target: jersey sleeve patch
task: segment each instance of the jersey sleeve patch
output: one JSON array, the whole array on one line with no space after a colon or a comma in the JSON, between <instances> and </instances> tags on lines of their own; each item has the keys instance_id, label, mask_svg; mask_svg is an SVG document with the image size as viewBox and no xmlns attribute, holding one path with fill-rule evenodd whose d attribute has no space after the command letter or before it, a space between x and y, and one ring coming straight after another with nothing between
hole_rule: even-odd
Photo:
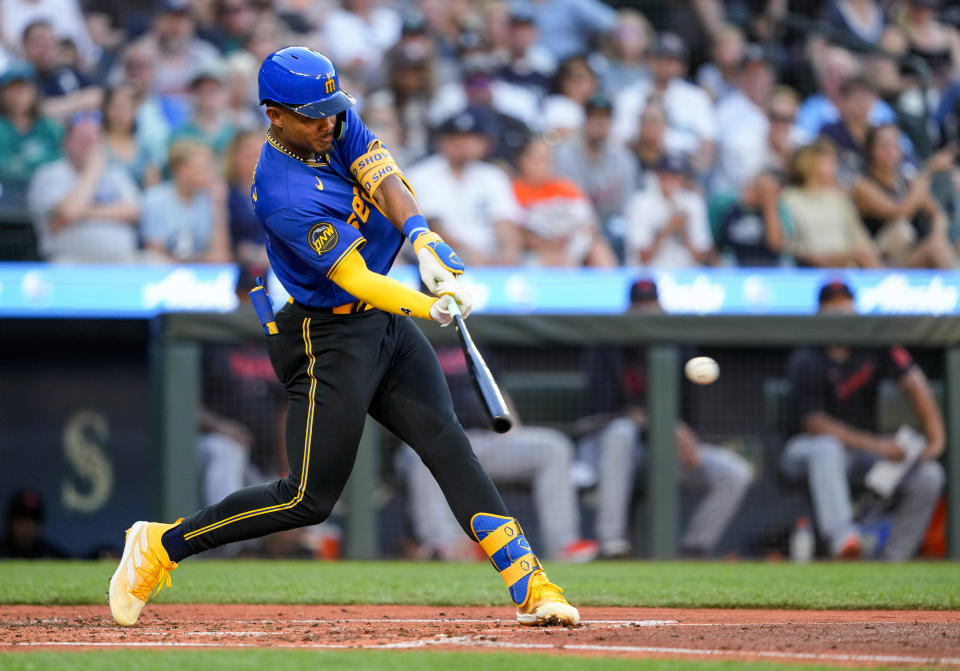
<instances>
[{"instance_id":1,"label":"jersey sleeve patch","mask_svg":"<svg viewBox=\"0 0 960 671\"><path fill-rule=\"evenodd\" d=\"M339 241L339 235L335 226L329 222L321 222L312 226L309 230L307 236L308 245L316 252L318 256L322 256L336 248Z\"/></svg>"}]
</instances>

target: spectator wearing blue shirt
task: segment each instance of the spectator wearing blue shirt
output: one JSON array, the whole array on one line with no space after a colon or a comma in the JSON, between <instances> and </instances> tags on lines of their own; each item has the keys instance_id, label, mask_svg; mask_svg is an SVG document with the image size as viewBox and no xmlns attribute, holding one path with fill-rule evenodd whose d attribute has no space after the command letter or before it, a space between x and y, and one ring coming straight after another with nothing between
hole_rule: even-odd
<instances>
[{"instance_id":1,"label":"spectator wearing blue shirt","mask_svg":"<svg viewBox=\"0 0 960 671\"><path fill-rule=\"evenodd\" d=\"M240 265L260 272L269 266L265 245L265 232L256 215L250 193L253 175L264 141L264 133L257 131L247 131L236 136L230 146L226 156L226 173L228 189L227 200L228 219L231 242L235 258Z\"/></svg>"},{"instance_id":2,"label":"spectator wearing blue shirt","mask_svg":"<svg viewBox=\"0 0 960 671\"><path fill-rule=\"evenodd\" d=\"M552 54L558 62L576 54L586 52L597 38L613 30L617 22L617 15L615 10L599 0L526 0L513 4L523 7L533 14L541 42Z\"/></svg>"}]
</instances>

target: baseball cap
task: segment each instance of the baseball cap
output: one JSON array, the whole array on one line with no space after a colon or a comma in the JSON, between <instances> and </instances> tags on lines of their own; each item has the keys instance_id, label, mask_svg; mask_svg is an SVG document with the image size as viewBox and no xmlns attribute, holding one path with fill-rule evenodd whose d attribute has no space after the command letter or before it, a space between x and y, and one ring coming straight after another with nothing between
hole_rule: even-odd
<instances>
[{"instance_id":1,"label":"baseball cap","mask_svg":"<svg viewBox=\"0 0 960 671\"><path fill-rule=\"evenodd\" d=\"M189 85L191 87L204 80L212 80L224 85L226 81L226 72L224 66L218 61L210 61L202 63L194 68L190 76Z\"/></svg>"},{"instance_id":2,"label":"baseball cap","mask_svg":"<svg viewBox=\"0 0 960 671\"><path fill-rule=\"evenodd\" d=\"M688 159L684 154L672 153L666 153L652 166L653 172L659 172L682 175L686 175L690 174L690 163Z\"/></svg>"},{"instance_id":3,"label":"baseball cap","mask_svg":"<svg viewBox=\"0 0 960 671\"><path fill-rule=\"evenodd\" d=\"M41 521L44 519L44 510L42 500L38 492L31 489L23 489L14 493L9 502L7 513L8 517L26 517Z\"/></svg>"},{"instance_id":4,"label":"baseball cap","mask_svg":"<svg viewBox=\"0 0 960 671\"><path fill-rule=\"evenodd\" d=\"M441 136L464 134L486 134L486 129L485 124L480 114L475 110L469 107L443 121L437 128L437 133Z\"/></svg>"},{"instance_id":5,"label":"baseball cap","mask_svg":"<svg viewBox=\"0 0 960 671\"><path fill-rule=\"evenodd\" d=\"M754 43L750 43L745 46L739 64L741 69L753 64L757 63L769 65L769 60L767 56L766 51L762 45Z\"/></svg>"},{"instance_id":6,"label":"baseball cap","mask_svg":"<svg viewBox=\"0 0 960 671\"><path fill-rule=\"evenodd\" d=\"M188 13L190 9L190 0L164 0L161 4L160 11L166 13Z\"/></svg>"},{"instance_id":7,"label":"baseball cap","mask_svg":"<svg viewBox=\"0 0 960 671\"><path fill-rule=\"evenodd\" d=\"M36 72L32 65L26 62L16 61L11 64L0 76L0 87L4 87L11 83L18 81L29 82L35 82Z\"/></svg>"},{"instance_id":8,"label":"baseball cap","mask_svg":"<svg viewBox=\"0 0 960 671\"><path fill-rule=\"evenodd\" d=\"M408 13L403 18L401 26L401 35L418 35L427 34L428 30L428 24L425 17L419 13Z\"/></svg>"},{"instance_id":9,"label":"baseball cap","mask_svg":"<svg viewBox=\"0 0 960 671\"><path fill-rule=\"evenodd\" d=\"M525 3L519 3L512 6L510 14L510 23L514 25L521 24L534 24L536 19L533 7Z\"/></svg>"},{"instance_id":10,"label":"baseball cap","mask_svg":"<svg viewBox=\"0 0 960 671\"><path fill-rule=\"evenodd\" d=\"M658 35L651 51L651 56L659 58L672 58L687 62L689 55L687 47L683 39L677 34L664 32Z\"/></svg>"},{"instance_id":11,"label":"baseball cap","mask_svg":"<svg viewBox=\"0 0 960 671\"><path fill-rule=\"evenodd\" d=\"M848 284L842 280L836 279L823 285L820 289L818 299L818 303L822 305L824 303L838 297L845 297L850 299L854 299L854 293Z\"/></svg>"},{"instance_id":12,"label":"baseball cap","mask_svg":"<svg viewBox=\"0 0 960 671\"><path fill-rule=\"evenodd\" d=\"M613 104L609 96L601 92L598 92L589 97L584 104L584 109L587 114L594 111L605 111L609 113L613 113Z\"/></svg>"},{"instance_id":13,"label":"baseball cap","mask_svg":"<svg viewBox=\"0 0 960 671\"><path fill-rule=\"evenodd\" d=\"M632 283L629 294L631 303L642 303L658 301L658 289L655 281L651 278L639 278Z\"/></svg>"}]
</instances>

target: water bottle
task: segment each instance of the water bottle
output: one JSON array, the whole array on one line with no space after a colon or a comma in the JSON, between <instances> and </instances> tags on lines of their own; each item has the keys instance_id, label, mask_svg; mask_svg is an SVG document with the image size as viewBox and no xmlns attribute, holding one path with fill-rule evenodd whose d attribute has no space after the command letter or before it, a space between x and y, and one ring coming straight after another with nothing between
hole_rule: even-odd
<instances>
[{"instance_id":1,"label":"water bottle","mask_svg":"<svg viewBox=\"0 0 960 671\"><path fill-rule=\"evenodd\" d=\"M807 563L813 559L815 547L815 537L808 518L802 517L797 520L789 541L789 552L791 561L798 563Z\"/></svg>"}]
</instances>

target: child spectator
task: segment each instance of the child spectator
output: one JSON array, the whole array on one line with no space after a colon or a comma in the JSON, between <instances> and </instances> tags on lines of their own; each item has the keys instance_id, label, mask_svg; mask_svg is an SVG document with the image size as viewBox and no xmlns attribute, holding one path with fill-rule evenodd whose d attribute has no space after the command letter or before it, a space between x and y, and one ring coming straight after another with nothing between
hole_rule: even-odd
<instances>
[{"instance_id":1,"label":"child spectator","mask_svg":"<svg viewBox=\"0 0 960 671\"><path fill-rule=\"evenodd\" d=\"M789 218L785 209L779 201L780 183L777 177L768 173L761 173L745 185L738 200L726 207L720 215L718 238L718 248L732 250L738 266L748 267L757 266L774 266L779 264Z\"/></svg>"}]
</instances>

